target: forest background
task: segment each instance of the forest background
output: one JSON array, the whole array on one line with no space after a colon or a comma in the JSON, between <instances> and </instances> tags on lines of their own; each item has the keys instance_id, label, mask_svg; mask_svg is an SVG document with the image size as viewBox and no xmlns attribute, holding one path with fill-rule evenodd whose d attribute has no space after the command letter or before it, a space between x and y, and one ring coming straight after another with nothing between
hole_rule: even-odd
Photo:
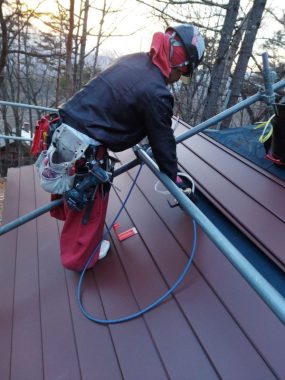
<instances>
[{"instance_id":1,"label":"forest background","mask_svg":"<svg viewBox=\"0 0 285 380\"><path fill-rule=\"evenodd\" d=\"M175 100L175 114L191 125L196 125L258 91L263 88L262 53L268 52L270 65L275 73L275 81L284 78L285 72L285 2L275 0L253 0L249 1L237 0L126 0L56 0L40 1L0 0L0 100L56 108L95 75L122 54L148 50L153 32L162 31L169 25L190 22L198 26L206 40L206 52L203 63L192 78L189 85L178 82L172 89ZM21 136L23 128L32 135L36 121L43 115L42 111L1 105L0 110L0 134ZM226 120L217 127L225 128L252 123L264 119L266 112L265 103L259 103L247 108L232 119Z\"/></svg>"}]
</instances>

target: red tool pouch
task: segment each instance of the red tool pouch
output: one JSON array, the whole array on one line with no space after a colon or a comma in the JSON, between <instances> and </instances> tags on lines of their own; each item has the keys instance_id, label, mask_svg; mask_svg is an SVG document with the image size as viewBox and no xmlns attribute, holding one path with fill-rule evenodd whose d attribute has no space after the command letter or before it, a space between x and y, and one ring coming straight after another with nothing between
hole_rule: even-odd
<instances>
[{"instance_id":1,"label":"red tool pouch","mask_svg":"<svg viewBox=\"0 0 285 380\"><path fill-rule=\"evenodd\" d=\"M60 239L60 249L61 259L63 266L70 270L77 271L83 270L88 260L98 245L97 251L92 260L89 264L88 268L92 268L98 260L100 248L100 243L102 239L103 232L108 202L109 192L104 184L98 186L93 203L88 211L88 223L82 223L86 215L86 207L80 212L71 209L64 200L63 204L51 210L51 216L64 221L64 223ZM102 146L99 146L95 159L99 160L103 159L106 149ZM57 199L59 195L52 195L52 200Z\"/></svg>"},{"instance_id":2,"label":"red tool pouch","mask_svg":"<svg viewBox=\"0 0 285 380\"><path fill-rule=\"evenodd\" d=\"M82 212L78 212L71 209L64 203L65 221L60 239L61 260L64 267L74 271L82 271L87 261L98 245L101 241L102 237L108 202L108 193L104 195L100 186L97 191L87 224L83 224L82 222L85 212L85 208ZM99 245L96 253L93 258L88 267L89 268L94 266L98 259L100 247Z\"/></svg>"},{"instance_id":3,"label":"red tool pouch","mask_svg":"<svg viewBox=\"0 0 285 380\"><path fill-rule=\"evenodd\" d=\"M51 115L46 115L42 116L40 120L38 120L36 126L34 135L30 151L35 156L39 155L43 150L47 150L50 137L50 125L56 123L60 120L59 116L56 114L49 114Z\"/></svg>"}]
</instances>

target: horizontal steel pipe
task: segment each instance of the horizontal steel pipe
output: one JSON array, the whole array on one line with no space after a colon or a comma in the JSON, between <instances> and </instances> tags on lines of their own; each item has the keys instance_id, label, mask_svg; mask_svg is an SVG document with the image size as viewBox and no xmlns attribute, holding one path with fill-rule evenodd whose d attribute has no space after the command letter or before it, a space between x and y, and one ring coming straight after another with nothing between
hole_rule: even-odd
<instances>
[{"instance_id":1,"label":"horizontal steel pipe","mask_svg":"<svg viewBox=\"0 0 285 380\"><path fill-rule=\"evenodd\" d=\"M263 99L266 94L262 92L258 92L258 93L242 101L227 109L205 121L176 137L177 144L208 128L218 123L237 112L245 108L259 100ZM273 85L273 90L276 91L281 88L285 86L285 80L281 80Z\"/></svg>"},{"instance_id":2,"label":"horizontal steel pipe","mask_svg":"<svg viewBox=\"0 0 285 380\"><path fill-rule=\"evenodd\" d=\"M201 123L175 138L177 144L212 126L218 123L237 112L245 108L259 100L260 100L267 96L263 92L259 92L248 98L225 110L211 118ZM281 80L273 85L273 90L276 91L285 86L285 80ZM135 159L128 164L131 165L136 166L138 163L136 159Z\"/></svg>"},{"instance_id":3,"label":"horizontal steel pipe","mask_svg":"<svg viewBox=\"0 0 285 380\"><path fill-rule=\"evenodd\" d=\"M0 105L15 107L20 108L34 109L46 111L51 112L58 112L58 109L46 107L40 106L31 105L22 103L17 103L13 102L3 101L0 100Z\"/></svg>"},{"instance_id":4,"label":"horizontal steel pipe","mask_svg":"<svg viewBox=\"0 0 285 380\"><path fill-rule=\"evenodd\" d=\"M0 139L9 140L14 140L27 141L31 141L34 139L25 137L18 136L2 135L0 135Z\"/></svg>"},{"instance_id":5,"label":"horizontal steel pipe","mask_svg":"<svg viewBox=\"0 0 285 380\"><path fill-rule=\"evenodd\" d=\"M151 159L143 149L138 146L137 145L136 150L138 156L150 169L176 199L187 214L191 216L200 226L207 235L222 252L232 264L264 301L279 319L285 325L285 299L252 265L221 232L201 211L174 183L167 175L159 171L158 167L155 162Z\"/></svg>"},{"instance_id":6,"label":"horizontal steel pipe","mask_svg":"<svg viewBox=\"0 0 285 380\"><path fill-rule=\"evenodd\" d=\"M130 161L127 163L121 166L114 171L114 177L115 177L131 169L136 166L140 163L140 160L137 158L133 159L135 160Z\"/></svg>"}]
</instances>

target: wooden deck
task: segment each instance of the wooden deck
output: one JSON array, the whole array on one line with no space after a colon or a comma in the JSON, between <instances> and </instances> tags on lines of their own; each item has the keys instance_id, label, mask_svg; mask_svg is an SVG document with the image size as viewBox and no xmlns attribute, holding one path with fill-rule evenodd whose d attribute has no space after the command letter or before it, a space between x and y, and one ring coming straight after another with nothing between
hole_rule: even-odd
<instances>
[{"instance_id":1,"label":"wooden deck","mask_svg":"<svg viewBox=\"0 0 285 380\"><path fill-rule=\"evenodd\" d=\"M90 322L80 312L76 297L79 275L62 268L59 256L59 237L61 225L47 214L0 237L0 380L104 379L156 380L167 379L201 379L258 380L285 379L285 329L281 323L202 231L198 227L198 243L194 262L188 274L174 295L154 310L135 320L123 324L103 326ZM88 311L98 318L114 318L130 314L144 307L163 294L176 280L183 271L192 248L193 236L191 219L178 207L171 210L163 196L153 190L157 179L145 166L126 208L119 218L121 232L135 225L139 234L121 242L111 233L111 250L108 256L87 273L84 285L83 301ZM232 219L237 218L247 233L259 238L259 245L279 263L284 263L284 250L272 246L268 239L268 229L264 234L258 214L254 214L255 223L250 227L246 223L256 211L250 211L247 198L251 199L250 207L257 202L252 197L259 197L267 212L282 223L277 231L284 242L284 202L278 207L278 200L285 187L279 187L265 176L257 186L249 166L233 158L230 162L218 157L216 152L211 153L208 140L194 137L189 144L180 145L178 153L181 163L197 181L203 193L210 193L215 202L221 204ZM4 224L50 201L48 195L40 189L32 165L18 169L9 169L4 214ZM115 185L122 190L116 194L112 191L108 210L107 223L111 222L127 192L138 168L116 178ZM240 186L246 177L251 180L245 186L254 185L254 193L247 196ZM123 163L133 157L131 150L119 155ZM201 151L210 153L211 166L201 157ZM275 195L269 202L265 196L270 190L270 182ZM233 205L230 201L230 195L236 199ZM227 181L226 175L234 177Z\"/></svg>"}]
</instances>

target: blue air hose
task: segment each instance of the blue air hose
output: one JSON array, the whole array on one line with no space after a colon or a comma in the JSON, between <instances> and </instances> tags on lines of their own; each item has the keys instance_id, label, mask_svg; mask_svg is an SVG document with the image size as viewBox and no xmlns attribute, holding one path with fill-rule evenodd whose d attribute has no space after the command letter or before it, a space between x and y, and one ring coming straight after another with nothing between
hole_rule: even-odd
<instances>
[{"instance_id":1,"label":"blue air hose","mask_svg":"<svg viewBox=\"0 0 285 380\"><path fill-rule=\"evenodd\" d=\"M96 323L105 325L110 324L115 324L129 321L141 316L147 312L153 309L163 302L171 293L173 293L183 280L188 272L191 266L193 259L197 240L196 223L193 218L193 234L194 238L193 242L192 251L186 266L184 270L177 280L168 291L149 305L135 313L131 314L127 316L121 317L114 319L100 319L96 318L86 311L83 305L82 300L81 293L81 289L86 271L89 265L97 251L100 246L101 242L97 245L95 249L86 263L84 268L80 276L77 289L77 300L81 311L84 316L91 321ZM110 226L105 234L105 236L110 233L111 229L113 225L116 221L124 208L129 198L137 180L142 168L141 164L130 189L122 205Z\"/></svg>"}]
</instances>

